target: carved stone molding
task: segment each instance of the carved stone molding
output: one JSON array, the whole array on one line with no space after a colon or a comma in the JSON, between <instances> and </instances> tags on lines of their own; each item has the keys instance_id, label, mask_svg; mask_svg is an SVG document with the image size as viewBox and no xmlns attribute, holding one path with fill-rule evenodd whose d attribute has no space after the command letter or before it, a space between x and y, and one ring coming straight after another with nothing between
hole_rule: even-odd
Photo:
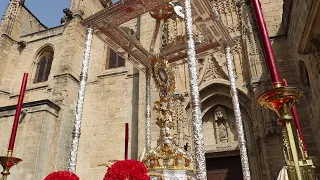
<instances>
[{"instance_id":1,"label":"carved stone molding","mask_svg":"<svg viewBox=\"0 0 320 180\"><path fill-rule=\"evenodd\" d=\"M198 62L199 66L199 76L198 80L199 84L214 79L228 79L228 77L222 68L217 61L218 60L211 55L207 56L203 59L203 61Z\"/></svg>"},{"instance_id":2,"label":"carved stone molding","mask_svg":"<svg viewBox=\"0 0 320 180\"><path fill-rule=\"evenodd\" d=\"M10 1L10 2L6 11L3 17L0 28L0 33L4 33L10 36L15 22L17 17L19 8L23 2L17 1Z\"/></svg>"},{"instance_id":3,"label":"carved stone molding","mask_svg":"<svg viewBox=\"0 0 320 180\"><path fill-rule=\"evenodd\" d=\"M316 58L320 58L320 35L319 33L316 37L312 38L310 42L311 42L311 52L314 56Z\"/></svg>"},{"instance_id":4,"label":"carved stone molding","mask_svg":"<svg viewBox=\"0 0 320 180\"><path fill-rule=\"evenodd\" d=\"M302 37L301 36L301 41L299 45L298 53L303 54L307 54L311 52L314 45L314 42L311 41L318 41L317 39L319 38L320 30L320 1L318 0L313 0L309 14ZM315 43L319 45L319 42L317 42Z\"/></svg>"},{"instance_id":5,"label":"carved stone molding","mask_svg":"<svg viewBox=\"0 0 320 180\"><path fill-rule=\"evenodd\" d=\"M47 99L43 100L36 101L28 102L27 102L23 104L23 108L27 113L31 113L35 112L44 111L49 113L57 117L58 117L58 114L61 108L58 105L51 101ZM0 117L3 117L14 116L16 108L16 105L8 105L10 106L6 106L0 107Z\"/></svg>"},{"instance_id":6,"label":"carved stone molding","mask_svg":"<svg viewBox=\"0 0 320 180\"><path fill-rule=\"evenodd\" d=\"M112 0L100 0L101 4L105 7L108 7L112 5Z\"/></svg>"}]
</instances>

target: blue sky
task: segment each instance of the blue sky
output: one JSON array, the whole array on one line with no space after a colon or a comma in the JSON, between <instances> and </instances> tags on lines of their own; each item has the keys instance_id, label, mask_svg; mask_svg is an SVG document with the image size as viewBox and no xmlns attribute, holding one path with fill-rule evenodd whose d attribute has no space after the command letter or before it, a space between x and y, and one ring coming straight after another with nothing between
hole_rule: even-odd
<instances>
[{"instance_id":1,"label":"blue sky","mask_svg":"<svg viewBox=\"0 0 320 180\"><path fill-rule=\"evenodd\" d=\"M60 25L60 19L64 16L63 11L64 8L69 8L70 4L70 0L25 0L25 5L41 22L45 25L50 28L55 26ZM4 12L10 0L0 0L0 17L2 18ZM113 0L113 2L119 1L117 0Z\"/></svg>"},{"instance_id":2,"label":"blue sky","mask_svg":"<svg viewBox=\"0 0 320 180\"><path fill-rule=\"evenodd\" d=\"M60 24L60 19L64 16L63 9L65 8L69 8L70 4L70 0L25 0L25 5L42 23L48 27L52 27L56 26ZM0 10L1 18L10 0L0 0Z\"/></svg>"}]
</instances>

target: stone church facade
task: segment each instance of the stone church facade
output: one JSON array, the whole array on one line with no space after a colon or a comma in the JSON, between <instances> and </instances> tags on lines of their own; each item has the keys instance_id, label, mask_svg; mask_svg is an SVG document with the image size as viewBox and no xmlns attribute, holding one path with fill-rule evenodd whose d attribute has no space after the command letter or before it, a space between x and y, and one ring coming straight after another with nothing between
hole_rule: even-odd
<instances>
[{"instance_id":1,"label":"stone church facade","mask_svg":"<svg viewBox=\"0 0 320 180\"><path fill-rule=\"evenodd\" d=\"M10 179L19 180L41 180L56 168L60 170L67 169L71 143L73 124L75 117L75 108L86 35L85 28L81 24L82 20L110 5L112 1L104 0L70 0L70 13L67 12L60 26L48 28L39 21L24 5L24 0L11 0L3 16L0 28L0 155L5 155L14 115L22 76L24 72L30 73L13 156L23 159L23 162L12 169ZM77 169L77 174L83 180L102 179L107 169L102 164L108 161L124 159L124 125L127 121L130 125L129 157L137 160L144 151L145 137L145 90L146 78L144 73L136 68L127 60L126 54L116 51L109 45L94 35L92 45L84 108ZM211 2L220 13L221 19L236 44L232 49L233 63L235 72L252 176L254 180L274 180L284 163L281 131L275 113L264 109L256 103L257 97L263 92L271 88L271 81L262 51L258 33L249 1L237 0L215 0ZM275 52L281 76L290 84L304 89L304 98L296 105L310 157L319 158L320 148L320 25L320 3L316 0L261 0L262 6ZM204 136L204 144L206 155L208 173L216 174L223 173L222 169L227 169L241 177L240 155L238 149L237 136L225 57L223 49L217 49L209 54L203 54L198 57L198 82L200 91ZM192 151L192 126L190 113L187 61L181 60L172 64L176 76L175 127L177 144ZM130 35L138 39L146 49L150 44L150 37L154 29L155 21L149 14L145 14L122 25ZM183 21L173 18L168 21L168 45L174 45L175 40L183 37ZM152 146L156 146L159 130L155 122L156 114L152 112ZM158 92L152 83L152 103L158 99ZM197 34L197 40L201 41L201 35ZM159 49L162 44L158 43L155 49Z\"/></svg>"}]
</instances>

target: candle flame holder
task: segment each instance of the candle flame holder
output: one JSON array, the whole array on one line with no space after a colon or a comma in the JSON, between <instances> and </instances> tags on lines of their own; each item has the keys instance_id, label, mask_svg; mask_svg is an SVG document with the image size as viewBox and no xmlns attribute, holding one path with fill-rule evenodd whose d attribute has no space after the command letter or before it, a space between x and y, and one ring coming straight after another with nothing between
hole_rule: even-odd
<instances>
[{"instance_id":1,"label":"candle flame holder","mask_svg":"<svg viewBox=\"0 0 320 180\"><path fill-rule=\"evenodd\" d=\"M261 95L260 96L257 101L260 105L264 107L272 110L276 112L279 117L278 123L281 125L283 124L283 121L288 120L292 120L292 117L290 113L290 108L299 100L303 93L302 89L290 86L285 86L287 87L281 87L275 88L266 92Z\"/></svg>"},{"instance_id":2,"label":"candle flame holder","mask_svg":"<svg viewBox=\"0 0 320 180\"><path fill-rule=\"evenodd\" d=\"M21 159L14 157L4 156L0 156L0 164L2 165L3 169L3 171L1 173L3 177L2 176L2 180L6 180L8 175L10 175L10 171L11 167L14 167L12 166L16 165L22 161Z\"/></svg>"},{"instance_id":3,"label":"candle flame holder","mask_svg":"<svg viewBox=\"0 0 320 180\"><path fill-rule=\"evenodd\" d=\"M297 102L298 102L303 94L303 90L299 88L291 86L280 86L261 94L257 101L260 105L268 109L275 111L279 117L278 122L283 128L284 153L285 155L286 167L288 174L290 180L315 180L315 167L311 159L307 159L308 155L303 150L303 146L301 146L301 141L299 136L297 137L302 159L299 159L299 157L293 132L291 124L293 120L291 113L291 107Z\"/></svg>"}]
</instances>

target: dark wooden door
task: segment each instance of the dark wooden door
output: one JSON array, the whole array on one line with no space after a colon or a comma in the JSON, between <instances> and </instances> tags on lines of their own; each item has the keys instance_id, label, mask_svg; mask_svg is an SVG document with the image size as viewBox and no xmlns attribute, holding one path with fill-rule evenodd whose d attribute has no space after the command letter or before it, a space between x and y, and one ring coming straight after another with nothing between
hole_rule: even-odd
<instances>
[{"instance_id":1,"label":"dark wooden door","mask_svg":"<svg viewBox=\"0 0 320 180\"><path fill-rule=\"evenodd\" d=\"M232 157L226 157L212 158L208 158L206 159L207 171L207 176L208 180L243 180L241 164L240 156L234 156Z\"/></svg>"}]
</instances>

